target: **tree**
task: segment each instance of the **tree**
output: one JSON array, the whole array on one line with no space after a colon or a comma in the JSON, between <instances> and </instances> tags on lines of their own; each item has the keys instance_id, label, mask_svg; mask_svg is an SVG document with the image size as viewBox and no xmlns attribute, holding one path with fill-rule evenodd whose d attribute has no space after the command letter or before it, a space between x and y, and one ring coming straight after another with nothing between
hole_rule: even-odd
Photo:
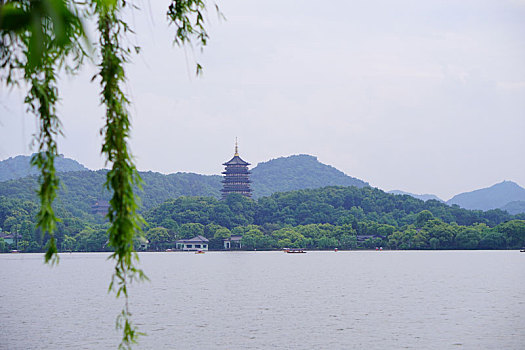
<instances>
[{"instance_id":1,"label":"tree","mask_svg":"<svg viewBox=\"0 0 525 350\"><path fill-rule=\"evenodd\" d=\"M63 240L62 243L62 251L73 251L76 243L76 239L67 235L65 235Z\"/></svg>"},{"instance_id":2,"label":"tree","mask_svg":"<svg viewBox=\"0 0 525 350\"><path fill-rule=\"evenodd\" d=\"M254 229L251 229L242 236L242 246L247 249L253 249L262 248L261 246L262 240L264 236L263 232L257 228L252 228Z\"/></svg>"},{"instance_id":3,"label":"tree","mask_svg":"<svg viewBox=\"0 0 525 350\"><path fill-rule=\"evenodd\" d=\"M506 245L506 243L504 235L498 232L490 231L489 232L483 233L479 242L479 248L482 249L504 249Z\"/></svg>"},{"instance_id":4,"label":"tree","mask_svg":"<svg viewBox=\"0 0 525 350\"><path fill-rule=\"evenodd\" d=\"M339 245L337 240L335 238L325 237L327 236L320 238L317 243L317 247L320 249L333 249L337 247Z\"/></svg>"},{"instance_id":5,"label":"tree","mask_svg":"<svg viewBox=\"0 0 525 350\"><path fill-rule=\"evenodd\" d=\"M289 247L296 248L304 248L308 243L303 235L296 231L292 228L282 228L284 229L277 230L272 233L273 238L277 240L277 244L279 248Z\"/></svg>"},{"instance_id":6,"label":"tree","mask_svg":"<svg viewBox=\"0 0 525 350\"><path fill-rule=\"evenodd\" d=\"M450 225L445 223L438 219L433 219L426 222L424 229L428 232L431 241L431 249L449 249L453 247L454 238L456 233L454 227Z\"/></svg>"},{"instance_id":7,"label":"tree","mask_svg":"<svg viewBox=\"0 0 525 350\"><path fill-rule=\"evenodd\" d=\"M525 220L514 220L501 224L495 227L495 231L502 233L506 236L507 244L508 248L515 249L520 248L525 246Z\"/></svg>"},{"instance_id":8,"label":"tree","mask_svg":"<svg viewBox=\"0 0 525 350\"><path fill-rule=\"evenodd\" d=\"M353 249L357 247L357 238L355 235L343 234L340 238L339 243L339 247L342 249Z\"/></svg>"},{"instance_id":9,"label":"tree","mask_svg":"<svg viewBox=\"0 0 525 350\"><path fill-rule=\"evenodd\" d=\"M214 239L226 239L230 237L231 236L231 232L229 229L225 228L221 228L217 230L214 235Z\"/></svg>"},{"instance_id":10,"label":"tree","mask_svg":"<svg viewBox=\"0 0 525 350\"><path fill-rule=\"evenodd\" d=\"M417 228L422 228L425 224L428 221L434 218L433 214L428 210L422 210L416 217L416 223L415 223Z\"/></svg>"},{"instance_id":11,"label":"tree","mask_svg":"<svg viewBox=\"0 0 525 350\"><path fill-rule=\"evenodd\" d=\"M164 247L165 244L173 241L173 237L169 233L168 229L161 227L156 227L148 230L145 236L152 248L158 250Z\"/></svg>"},{"instance_id":12,"label":"tree","mask_svg":"<svg viewBox=\"0 0 525 350\"><path fill-rule=\"evenodd\" d=\"M199 223L187 223L180 226L179 231L177 237L180 239L189 239L194 237L198 235L204 235L204 225L203 225Z\"/></svg>"},{"instance_id":13,"label":"tree","mask_svg":"<svg viewBox=\"0 0 525 350\"><path fill-rule=\"evenodd\" d=\"M478 231L472 228L463 228L456 234L456 244L459 249L473 249L477 247L479 243L480 239L480 235Z\"/></svg>"},{"instance_id":14,"label":"tree","mask_svg":"<svg viewBox=\"0 0 525 350\"><path fill-rule=\"evenodd\" d=\"M14 227L17 223L17 219L15 217L11 216L7 218L6 218L3 224L3 228L4 230L9 232L13 232L13 228L17 229Z\"/></svg>"}]
</instances>

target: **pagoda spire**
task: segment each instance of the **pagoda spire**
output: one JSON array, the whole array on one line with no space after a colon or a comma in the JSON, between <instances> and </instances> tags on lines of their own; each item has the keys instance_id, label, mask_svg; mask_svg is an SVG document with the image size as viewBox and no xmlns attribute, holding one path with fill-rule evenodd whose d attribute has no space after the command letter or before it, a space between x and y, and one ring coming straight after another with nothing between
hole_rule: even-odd
<instances>
[{"instance_id":1,"label":"pagoda spire","mask_svg":"<svg viewBox=\"0 0 525 350\"><path fill-rule=\"evenodd\" d=\"M234 156L239 156L238 149L238 141L236 136L235 141L235 152Z\"/></svg>"}]
</instances>

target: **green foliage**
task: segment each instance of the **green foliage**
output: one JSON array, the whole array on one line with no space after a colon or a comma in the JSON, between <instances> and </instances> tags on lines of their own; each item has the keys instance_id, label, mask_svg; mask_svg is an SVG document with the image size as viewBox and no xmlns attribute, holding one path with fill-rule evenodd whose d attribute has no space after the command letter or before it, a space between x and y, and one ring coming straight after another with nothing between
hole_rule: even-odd
<instances>
[{"instance_id":1,"label":"green foliage","mask_svg":"<svg viewBox=\"0 0 525 350\"><path fill-rule=\"evenodd\" d=\"M101 132L104 137L102 152L112 167L107 173L105 186L112 193L108 215L110 226L108 231L109 237L109 245L115 250L109 257L115 261L115 267L109 289L115 291L117 297L122 295L126 299L124 307L120 316L117 320L117 328L124 330L120 348L129 348L135 343L139 334L131 323L128 302L128 285L135 280L143 280L147 278L141 269L137 269L138 256L134 250L134 237L140 233L143 219L137 212L138 206L134 186L140 186L141 181L128 148L128 140L131 126L129 118L128 107L129 101L122 88L125 78L124 65L130 53L130 49L122 46L125 34L129 31L129 27L120 17L121 10L126 3L118 1L97 1L94 6L98 21L100 54L101 58L98 75L101 87L101 100L106 108L106 123Z\"/></svg>"},{"instance_id":2,"label":"green foliage","mask_svg":"<svg viewBox=\"0 0 525 350\"><path fill-rule=\"evenodd\" d=\"M504 234L497 232L490 231L488 232L482 233L482 234L478 247L481 249L505 249L506 247L506 242Z\"/></svg>"},{"instance_id":3,"label":"green foliage","mask_svg":"<svg viewBox=\"0 0 525 350\"><path fill-rule=\"evenodd\" d=\"M424 210L417 214L416 219L416 224L415 222L416 227L420 228L424 226L428 221L434 218L434 217L430 211L428 210Z\"/></svg>"},{"instance_id":4,"label":"green foliage","mask_svg":"<svg viewBox=\"0 0 525 350\"><path fill-rule=\"evenodd\" d=\"M456 247L459 249L474 249L478 246L480 239L480 233L476 229L472 228L468 228L462 227L456 235Z\"/></svg>"},{"instance_id":5,"label":"green foliage","mask_svg":"<svg viewBox=\"0 0 525 350\"><path fill-rule=\"evenodd\" d=\"M492 242L499 248L508 246L489 234L497 229L491 227L512 216L500 211L483 212L466 210L434 201L425 202L408 196L395 196L367 187L359 189L354 187L328 187L323 189L296 191L276 194L255 201L241 196L232 196L221 202L213 198L193 197L183 197L166 202L146 213L146 219L154 225L169 219L177 225L190 225L195 222L204 225L205 235L210 239L210 248L221 249L222 237L213 243L215 232L226 226L232 233L243 235L243 246L247 249L270 249L274 247L303 247L321 249L341 248L350 249L358 247L372 248L383 246L398 249L474 249L485 236L485 248ZM520 226L501 224L500 229L510 228L505 231L505 236L514 246L520 242ZM465 226L474 231L464 231ZM456 222L467 223L460 226Z\"/></svg>"},{"instance_id":6,"label":"green foliage","mask_svg":"<svg viewBox=\"0 0 525 350\"><path fill-rule=\"evenodd\" d=\"M118 0L95 0L80 3L68 0L13 0L0 4L0 65L2 72L0 78L8 85L16 84L20 75L29 87L25 101L28 108L38 118L40 127L35 140L39 150L32 158L31 163L40 169L39 188L40 210L36 216L37 223L43 234L50 234L45 259L54 263L58 260L56 238L54 234L58 220L53 205L57 193L59 182L55 167L55 159L58 155L56 139L61 132L56 107L58 99L57 76L61 66L73 71L80 66L85 53L80 43L84 33L81 17L95 16L98 24L100 57L98 75L101 87L101 101L106 109L106 124L102 131L104 138L102 152L112 167L107 173L105 186L111 193L110 208L108 214L110 225L108 230L110 247L115 251L110 257L116 261L115 270L109 289L115 290L117 298L122 294L126 300L124 308L117 320L117 328L124 330L120 348L130 348L139 334L131 324L127 298L128 284L137 279L144 279L146 275L134 265L138 258L133 249L134 236L139 233L143 220L137 211L138 206L134 188L140 185L140 178L128 150L127 142L131 128L127 108L129 102L122 89L125 79L124 65L132 49L122 45L131 29L121 18L121 12L127 2ZM202 46L206 45L207 37L202 14L206 4L200 0L172 1L168 13L169 21L177 26L176 42L182 45L198 40ZM22 243L25 250L31 246L25 239ZM64 246L70 247L72 241L64 239ZM80 15L79 6L84 6L84 11ZM100 240L95 239L95 246L99 247ZM85 242L87 248L89 241L86 237ZM66 62L74 62L70 67ZM202 68L197 64L198 72Z\"/></svg>"},{"instance_id":7,"label":"green foliage","mask_svg":"<svg viewBox=\"0 0 525 350\"><path fill-rule=\"evenodd\" d=\"M61 132L59 119L57 115L56 104L58 100L57 77L60 69L75 70L81 62L84 52L80 44L80 40L84 33L75 3L70 3L63 0L20 0L16 1L8 1L0 7L0 65L2 69L0 77L7 85L17 85L20 77L28 84L25 103L29 111L39 118L39 130L34 136L39 151L31 158L31 164L40 169L39 186L40 210L37 217L37 224L44 234L50 234L45 260L54 263L58 261L56 242L54 235L57 219L52 204L56 196L59 180L56 174L54 161L58 154L56 139ZM69 56L76 62L71 66L67 64Z\"/></svg>"},{"instance_id":8,"label":"green foliage","mask_svg":"<svg viewBox=\"0 0 525 350\"><path fill-rule=\"evenodd\" d=\"M177 239L189 239L194 237L198 235L204 235L204 225L203 225L199 223L187 223L180 225L180 227L177 235Z\"/></svg>"},{"instance_id":9,"label":"green foliage","mask_svg":"<svg viewBox=\"0 0 525 350\"><path fill-rule=\"evenodd\" d=\"M161 227L157 227L151 229L146 232L145 238L149 241L149 244L153 250L158 250L169 248L175 237L165 228Z\"/></svg>"},{"instance_id":10,"label":"green foliage","mask_svg":"<svg viewBox=\"0 0 525 350\"><path fill-rule=\"evenodd\" d=\"M525 220L513 220L501 224L495 227L494 230L505 235L506 239L507 246L512 249L516 249L518 248L525 247Z\"/></svg>"},{"instance_id":11,"label":"green foliage","mask_svg":"<svg viewBox=\"0 0 525 350\"><path fill-rule=\"evenodd\" d=\"M231 232L229 229L225 228L221 228L216 231L213 238L218 239L225 239L230 237L231 236Z\"/></svg>"},{"instance_id":12,"label":"green foliage","mask_svg":"<svg viewBox=\"0 0 525 350\"><path fill-rule=\"evenodd\" d=\"M67 235L65 235L61 245L61 250L64 251L73 251L76 245L76 239Z\"/></svg>"}]
</instances>

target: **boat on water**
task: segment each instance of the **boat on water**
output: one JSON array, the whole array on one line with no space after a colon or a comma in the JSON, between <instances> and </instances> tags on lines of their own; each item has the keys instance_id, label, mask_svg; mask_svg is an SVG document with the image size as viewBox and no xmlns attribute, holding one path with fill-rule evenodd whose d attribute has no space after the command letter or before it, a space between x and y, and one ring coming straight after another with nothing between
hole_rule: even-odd
<instances>
[{"instance_id":1,"label":"boat on water","mask_svg":"<svg viewBox=\"0 0 525 350\"><path fill-rule=\"evenodd\" d=\"M303 248L288 248L288 249L284 251L287 253L306 253L305 249Z\"/></svg>"},{"instance_id":2,"label":"boat on water","mask_svg":"<svg viewBox=\"0 0 525 350\"><path fill-rule=\"evenodd\" d=\"M204 254L206 253L202 250L199 250L195 251L195 254Z\"/></svg>"}]
</instances>

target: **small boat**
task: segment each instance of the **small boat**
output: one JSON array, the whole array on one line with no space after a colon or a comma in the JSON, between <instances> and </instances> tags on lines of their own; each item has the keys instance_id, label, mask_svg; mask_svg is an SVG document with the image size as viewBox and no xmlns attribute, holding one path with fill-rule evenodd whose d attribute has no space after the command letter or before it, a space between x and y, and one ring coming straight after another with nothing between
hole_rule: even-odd
<instances>
[{"instance_id":1,"label":"small boat","mask_svg":"<svg viewBox=\"0 0 525 350\"><path fill-rule=\"evenodd\" d=\"M303 249L305 248L289 248L284 252L289 253L305 253L307 252Z\"/></svg>"},{"instance_id":2,"label":"small boat","mask_svg":"<svg viewBox=\"0 0 525 350\"><path fill-rule=\"evenodd\" d=\"M523 248L519 251L521 252L525 252L525 248Z\"/></svg>"},{"instance_id":3,"label":"small boat","mask_svg":"<svg viewBox=\"0 0 525 350\"><path fill-rule=\"evenodd\" d=\"M195 250L195 254L204 254L205 252L201 250L197 250L196 252Z\"/></svg>"},{"instance_id":4,"label":"small boat","mask_svg":"<svg viewBox=\"0 0 525 350\"><path fill-rule=\"evenodd\" d=\"M15 249L16 250L11 250L10 253L20 253L20 251Z\"/></svg>"}]
</instances>

